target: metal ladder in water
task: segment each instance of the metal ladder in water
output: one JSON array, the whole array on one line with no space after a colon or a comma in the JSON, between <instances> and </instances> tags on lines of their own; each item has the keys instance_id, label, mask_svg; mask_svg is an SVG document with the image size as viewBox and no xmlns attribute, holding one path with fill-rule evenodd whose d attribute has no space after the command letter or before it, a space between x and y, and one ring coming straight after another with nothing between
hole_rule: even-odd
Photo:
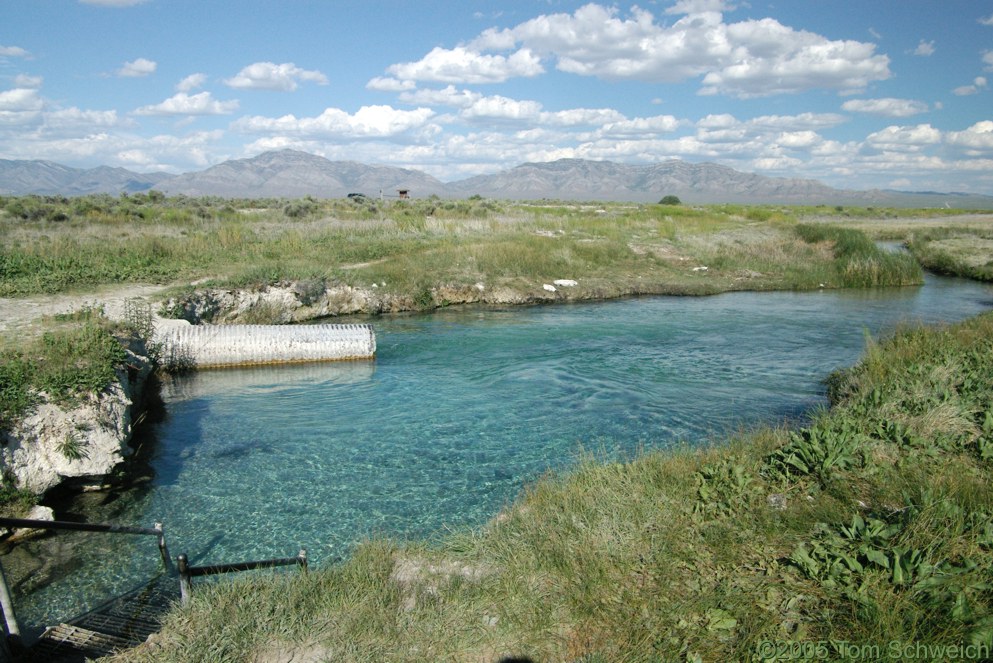
<instances>
[{"instance_id":1,"label":"metal ladder in water","mask_svg":"<svg viewBox=\"0 0 993 663\"><path fill-rule=\"evenodd\" d=\"M142 644L153 634L160 630L162 617L179 602L179 592L174 578L159 577L146 585L114 599L76 618L47 629L18 660L33 663L81 663Z\"/></svg>"},{"instance_id":2,"label":"metal ladder in water","mask_svg":"<svg viewBox=\"0 0 993 663\"><path fill-rule=\"evenodd\" d=\"M204 566L190 566L186 554L179 555L175 566L169 556L162 524L157 522L153 528L144 528L114 525L4 518L0 518L0 527L55 530L68 530L156 536L165 572L144 585L111 600L78 617L49 628L28 648L22 646L9 589L0 568L0 604L6 636L0 648L0 662L47 663L80 663L140 645L161 628L163 616L179 603L186 604L192 592L192 578L227 573L296 565L306 572L308 567L307 552L302 548L296 557Z\"/></svg>"}]
</instances>

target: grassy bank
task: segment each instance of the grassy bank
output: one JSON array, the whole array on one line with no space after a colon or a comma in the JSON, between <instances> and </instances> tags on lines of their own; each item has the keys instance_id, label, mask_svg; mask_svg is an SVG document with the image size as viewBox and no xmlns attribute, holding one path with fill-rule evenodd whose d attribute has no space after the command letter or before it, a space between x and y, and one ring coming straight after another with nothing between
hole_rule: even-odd
<instances>
[{"instance_id":1,"label":"grassy bank","mask_svg":"<svg viewBox=\"0 0 993 663\"><path fill-rule=\"evenodd\" d=\"M417 546L370 541L339 567L198 588L191 606L176 610L155 642L116 657L115 661L261 661L292 660L381 661L494 661L511 654L539 661L736 661L797 659L796 647L820 660L878 660L896 652L916 660L948 660L948 645L976 660L990 657L993 637L993 499L989 475L993 458L993 313L957 325L932 329L908 328L881 342L870 342L861 363L830 378L831 409L817 414L805 429L762 429L705 450L647 454L630 463L581 462L574 471L541 480L486 527Z\"/></svg>"},{"instance_id":2,"label":"grassy bank","mask_svg":"<svg viewBox=\"0 0 993 663\"><path fill-rule=\"evenodd\" d=\"M76 313L59 317L50 321L48 330L39 337L29 339L18 347L0 350L0 430L6 428L30 410L45 395L49 401L58 404L68 404L95 392L101 391L116 378L115 370L124 361L126 354L122 344L115 334L124 335L125 330L104 318L101 311L90 308L84 308Z\"/></svg>"},{"instance_id":3,"label":"grassy bank","mask_svg":"<svg viewBox=\"0 0 993 663\"><path fill-rule=\"evenodd\" d=\"M84 307L75 313L59 316L45 321L45 331L37 336L30 336L0 349L0 437L42 402L71 406L102 391L118 379L117 372L128 360L124 344L147 337L150 318L147 308L137 307L127 322L110 322L99 309ZM0 478L0 513L17 516L37 501L38 496L19 489L6 474ZM58 449L68 458L74 458L79 453L78 442L73 438L68 438Z\"/></svg>"},{"instance_id":4,"label":"grassy bank","mask_svg":"<svg viewBox=\"0 0 993 663\"><path fill-rule=\"evenodd\" d=\"M429 288L486 286L528 292L556 279L576 279L584 297L611 296L638 292L704 294L743 289L801 289L863 285L870 268L849 283L847 271L837 269L833 236L812 237L797 230L798 220L813 212L807 209L720 206L693 208L668 205L517 203L471 200L459 201L237 200L168 198L152 194L126 197L94 196L79 198L0 198L0 297L92 289L103 284L140 283L184 284L195 280L226 287L257 287L288 281L368 287L375 282L385 291L417 301ZM921 276L904 266L882 277L881 283L918 283Z\"/></svg>"},{"instance_id":5,"label":"grassy bank","mask_svg":"<svg viewBox=\"0 0 993 663\"><path fill-rule=\"evenodd\" d=\"M939 273L966 277L984 281L993 281L993 262L990 258L993 253L993 224L986 228L964 229L946 227L916 231L907 246L916 259L926 268Z\"/></svg>"}]
</instances>

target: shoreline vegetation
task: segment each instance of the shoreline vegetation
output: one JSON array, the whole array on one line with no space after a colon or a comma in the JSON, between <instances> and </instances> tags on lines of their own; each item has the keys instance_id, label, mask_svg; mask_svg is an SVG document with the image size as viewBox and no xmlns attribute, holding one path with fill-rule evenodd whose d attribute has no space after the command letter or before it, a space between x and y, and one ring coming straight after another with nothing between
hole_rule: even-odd
<instances>
[{"instance_id":1,"label":"shoreline vegetation","mask_svg":"<svg viewBox=\"0 0 993 663\"><path fill-rule=\"evenodd\" d=\"M993 648L993 494L988 483L993 440L993 314L951 327L905 329L868 347L861 363L828 379L832 409L813 414L807 428L750 431L706 450L650 452L626 464L584 458L573 471L541 479L486 527L423 543L367 542L346 563L304 575L243 579L198 590L190 607L176 610L152 642L112 660L300 660L494 660L514 655L540 660L778 660L763 644L822 643L834 657L846 655L836 647L926 643ZM729 291L913 285L923 282L921 267L982 279L993 263L993 231L987 218L947 210L654 205L428 200L384 203L372 200L239 201L164 197L154 192L129 197L0 198L0 297L93 289L107 283L161 283L175 299L209 288L258 290L287 283L374 289L389 296L395 310L428 310L454 302L443 294L477 288L514 293L521 303L645 294L712 294ZM40 352L29 339L3 338L1 370L12 371ZM552 299L544 285L560 278L578 282ZM912 253L881 251L878 240L902 241ZM28 408L33 385L10 395ZM81 319L72 326L92 335L95 322ZM3 390L0 414L16 417Z\"/></svg>"},{"instance_id":2,"label":"shoreline vegetation","mask_svg":"<svg viewBox=\"0 0 993 663\"><path fill-rule=\"evenodd\" d=\"M870 341L860 363L829 377L830 409L815 413L803 429L768 428L742 434L708 449L648 452L624 464L585 458L572 471L545 476L486 526L422 544L369 540L342 564L301 574L248 578L198 588L190 605L171 612L163 631L146 644L110 659L116 662L199 661L496 661L508 656L537 661L666 661L879 660L897 652L915 660L988 659L993 648L993 495L990 471L993 451L993 313L954 325L929 328L907 327L878 342Z\"/></svg>"},{"instance_id":3,"label":"shoreline vegetation","mask_svg":"<svg viewBox=\"0 0 993 663\"><path fill-rule=\"evenodd\" d=\"M479 199L380 201L365 198L342 200L243 200L170 198L154 193L128 196L44 197L0 198L0 297L81 291L108 284L151 283L174 286L179 295L195 287L262 288L284 282L308 283L312 287L343 285L359 288L375 287L416 310L445 304L429 296L433 289L483 286L488 290L507 288L526 294L543 291L543 285L557 279L572 279L589 298L646 290L658 294L711 294L733 290L859 287L877 279L876 286L920 283L920 274L863 265L872 251L846 240L838 245L856 253L837 256L832 250L842 230L803 230L806 226L843 227L848 220L950 216L955 210L879 210L852 208L647 205L611 203L578 204L547 201L520 203Z\"/></svg>"},{"instance_id":4,"label":"shoreline vegetation","mask_svg":"<svg viewBox=\"0 0 993 663\"><path fill-rule=\"evenodd\" d=\"M79 292L85 325L66 326L65 320L46 318L29 328L0 333L0 426L24 414L47 387L44 366L108 364L108 355L92 342L99 311L86 309L86 293L106 285L158 283L167 294L153 306L162 317L257 324L296 322L337 314L424 311L455 304L531 304L653 294L703 295L738 290L777 290L914 285L922 282L922 271L911 255L881 251L864 231L845 228L834 220L898 219L926 215L939 219L953 211L872 210L855 208L646 205L611 203L579 204L544 201L516 203L479 199L378 201L366 198L339 200L232 200L213 198L166 197L155 191L141 195L65 197L0 197L0 295L13 302L36 295ZM218 299L231 293L248 294L241 302L228 295L228 311L217 312ZM67 357L70 346L85 355ZM104 334L115 333L104 319Z\"/></svg>"}]
</instances>

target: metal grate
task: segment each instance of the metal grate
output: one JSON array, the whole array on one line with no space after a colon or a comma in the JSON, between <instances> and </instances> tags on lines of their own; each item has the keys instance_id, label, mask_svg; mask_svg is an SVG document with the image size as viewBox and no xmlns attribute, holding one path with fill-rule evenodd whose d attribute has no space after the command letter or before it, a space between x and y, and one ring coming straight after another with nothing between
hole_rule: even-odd
<instances>
[{"instance_id":1,"label":"metal grate","mask_svg":"<svg viewBox=\"0 0 993 663\"><path fill-rule=\"evenodd\" d=\"M134 646L132 642L126 639L66 624L61 624L46 630L37 643L32 646L27 661L45 661L65 663L85 661L89 658L96 658L114 653L119 650Z\"/></svg>"},{"instance_id":2,"label":"metal grate","mask_svg":"<svg viewBox=\"0 0 993 663\"><path fill-rule=\"evenodd\" d=\"M161 579L106 603L91 611L64 624L49 628L30 649L25 661L73 663L108 655L120 650L136 646L160 630L161 619L179 598L178 591L167 589L175 584Z\"/></svg>"},{"instance_id":3,"label":"metal grate","mask_svg":"<svg viewBox=\"0 0 993 663\"><path fill-rule=\"evenodd\" d=\"M131 617L124 618L107 614L94 614L75 625L94 631L109 634L136 644L143 642L152 634L159 630L159 622L146 619Z\"/></svg>"}]
</instances>

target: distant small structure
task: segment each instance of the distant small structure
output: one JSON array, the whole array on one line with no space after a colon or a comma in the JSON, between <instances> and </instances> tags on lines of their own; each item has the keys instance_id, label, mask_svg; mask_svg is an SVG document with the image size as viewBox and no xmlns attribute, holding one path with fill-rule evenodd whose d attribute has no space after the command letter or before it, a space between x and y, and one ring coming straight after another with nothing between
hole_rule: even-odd
<instances>
[{"instance_id":1,"label":"distant small structure","mask_svg":"<svg viewBox=\"0 0 993 663\"><path fill-rule=\"evenodd\" d=\"M398 195L400 199L409 199L410 190L408 189L398 189Z\"/></svg>"}]
</instances>

